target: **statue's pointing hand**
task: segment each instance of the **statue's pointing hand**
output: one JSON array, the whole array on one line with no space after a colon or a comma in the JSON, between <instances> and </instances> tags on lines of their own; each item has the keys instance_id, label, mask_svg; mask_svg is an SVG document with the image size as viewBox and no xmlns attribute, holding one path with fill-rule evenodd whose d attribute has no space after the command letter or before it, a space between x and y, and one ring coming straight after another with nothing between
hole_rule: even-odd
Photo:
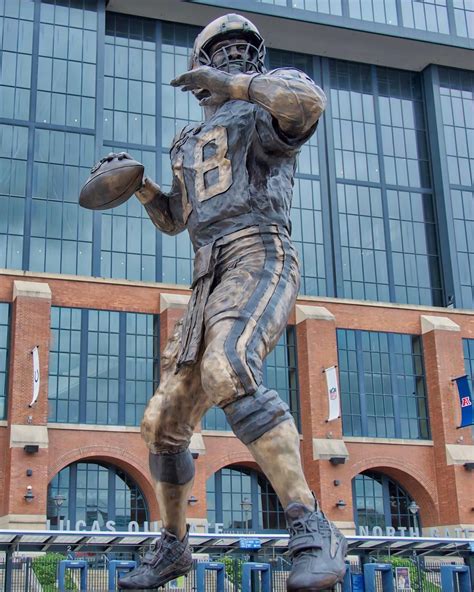
<instances>
[{"instance_id":1,"label":"statue's pointing hand","mask_svg":"<svg viewBox=\"0 0 474 592\"><path fill-rule=\"evenodd\" d=\"M192 91L199 101L200 106L221 104L233 97L232 89L235 76L208 66L201 66L178 76L170 82L173 87L181 87L181 91Z\"/></svg>"}]
</instances>

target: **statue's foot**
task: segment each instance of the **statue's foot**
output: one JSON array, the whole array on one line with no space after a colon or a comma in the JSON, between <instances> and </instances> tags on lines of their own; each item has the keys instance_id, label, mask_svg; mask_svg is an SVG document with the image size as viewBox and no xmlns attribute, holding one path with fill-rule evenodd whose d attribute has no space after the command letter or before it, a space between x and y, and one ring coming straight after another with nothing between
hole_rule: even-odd
<instances>
[{"instance_id":1,"label":"statue's foot","mask_svg":"<svg viewBox=\"0 0 474 592\"><path fill-rule=\"evenodd\" d=\"M343 580L346 569L345 558L347 550L347 541L343 535L318 507L313 511L299 503L291 503L287 508L285 513L289 528L290 536L288 548L292 559L292 569L287 582L287 592L313 592L331 589L339 582Z\"/></svg>"},{"instance_id":2,"label":"statue's foot","mask_svg":"<svg viewBox=\"0 0 474 592\"><path fill-rule=\"evenodd\" d=\"M155 589L180 576L185 575L192 569L192 555L188 540L189 536L188 532L182 541L170 532L163 530L161 538L156 541L154 548L146 553L141 564L137 568L123 576L118 582L118 589L135 590L144 590Z\"/></svg>"}]
</instances>

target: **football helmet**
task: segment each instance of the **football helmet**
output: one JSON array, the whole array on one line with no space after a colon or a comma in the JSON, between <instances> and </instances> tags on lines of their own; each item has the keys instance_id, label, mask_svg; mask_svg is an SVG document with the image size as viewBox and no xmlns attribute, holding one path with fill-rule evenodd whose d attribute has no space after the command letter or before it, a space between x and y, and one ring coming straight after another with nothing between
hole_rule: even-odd
<instances>
[{"instance_id":1,"label":"football helmet","mask_svg":"<svg viewBox=\"0 0 474 592\"><path fill-rule=\"evenodd\" d=\"M214 20L206 26L196 38L190 59L189 70L204 65L230 72L231 66L238 66L241 72L264 72L265 45L263 39L255 25L249 19L237 14L228 14ZM216 50L212 50L216 43L229 41ZM247 44L242 44L243 39Z\"/></svg>"}]
</instances>

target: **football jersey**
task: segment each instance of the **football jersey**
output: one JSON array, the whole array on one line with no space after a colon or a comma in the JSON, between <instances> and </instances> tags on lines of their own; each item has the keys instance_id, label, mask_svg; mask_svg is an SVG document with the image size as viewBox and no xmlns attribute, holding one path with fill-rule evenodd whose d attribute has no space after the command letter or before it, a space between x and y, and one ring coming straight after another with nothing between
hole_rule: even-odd
<instances>
[{"instance_id":1,"label":"football jersey","mask_svg":"<svg viewBox=\"0 0 474 592\"><path fill-rule=\"evenodd\" d=\"M290 231L290 212L297 155L301 146L314 131L316 125L302 138L285 138L271 114L260 106L243 100L229 100L219 107L212 117L202 123L185 127L174 142L170 152L175 184L179 183L181 196L176 194L170 199L170 207L173 218L187 226L195 250L225 235L249 226L275 224Z\"/></svg>"}]
</instances>

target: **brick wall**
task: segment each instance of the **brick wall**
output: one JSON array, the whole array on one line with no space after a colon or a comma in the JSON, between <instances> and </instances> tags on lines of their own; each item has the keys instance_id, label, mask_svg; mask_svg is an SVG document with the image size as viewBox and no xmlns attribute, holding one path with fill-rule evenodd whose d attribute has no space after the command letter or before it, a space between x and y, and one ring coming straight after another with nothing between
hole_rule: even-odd
<instances>
[{"instance_id":1,"label":"brick wall","mask_svg":"<svg viewBox=\"0 0 474 592\"><path fill-rule=\"evenodd\" d=\"M289 321L297 324L297 336L302 434L301 450L306 476L330 517L341 523L353 522L351 480L362 471L372 469L383 472L400 483L419 504L423 526L447 524L474 524L474 516L468 501L472 490L472 475L459 464L447 464L445 444L461 444L468 447L472 444L470 429L455 430L458 419L457 397L450 378L463 373L462 337L474 338L474 314L442 309L361 303L329 299L305 298L298 301L300 307L324 309L327 317L302 319L297 309ZM421 318L424 314L449 319L460 328L455 332L432 331L424 333L423 339L433 442L404 444L351 438L345 438L349 458L345 464L334 466L325 458L315 458L313 439L343 441L341 420L326 423L327 404L323 369L337 363L336 328L344 328L422 334ZM17 297L14 307L9 395L9 422L24 425L32 414L32 425L45 426L47 418L47 385L50 306L81 307L161 314L160 335L162 347L183 309L160 305L160 294L188 295L188 291L176 286L150 285L122 281L83 279L37 274L7 272L0 276L0 301L13 301L13 281L47 283L51 291L51 301ZM148 454L138 431L96 427L92 429L49 428L47 445L31 458L21 448L9 449L10 428L0 426L0 516L10 513L46 514L46 486L59 470L78 460L99 460L119 466L138 483L148 503L151 521L160 518L148 469ZM206 480L219 469L233 463L258 468L246 448L231 434L212 434L206 431L203 435L206 451L196 460L196 478L192 493L199 501L189 509L190 518L206 518ZM40 401L30 414L27 407L31 393L31 347L41 343L41 370L43 378ZM29 482L38 496L28 505L17 495ZM26 467L35 469L32 479L25 479ZM340 498L348 504L343 510L335 506Z\"/></svg>"}]
</instances>

